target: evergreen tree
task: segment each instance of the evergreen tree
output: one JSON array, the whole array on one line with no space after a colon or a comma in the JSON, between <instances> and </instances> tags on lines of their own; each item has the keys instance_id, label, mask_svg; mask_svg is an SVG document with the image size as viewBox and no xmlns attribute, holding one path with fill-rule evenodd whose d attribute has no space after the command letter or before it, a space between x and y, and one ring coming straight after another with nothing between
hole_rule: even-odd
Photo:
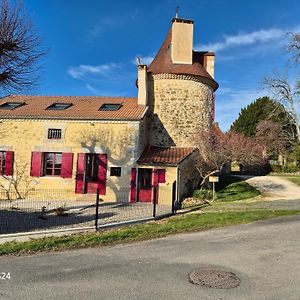
<instances>
[{"instance_id":1,"label":"evergreen tree","mask_svg":"<svg viewBox=\"0 0 300 300\"><path fill-rule=\"evenodd\" d=\"M271 121L275 123L279 123L282 127L284 133L286 137L292 145L296 141L297 135L292 116L287 112L283 105L273 100L268 97L263 97L257 99L246 107L241 110L238 117L231 126L230 130L242 133L248 136L255 136L257 129L257 125L262 121Z\"/></svg>"}]
</instances>

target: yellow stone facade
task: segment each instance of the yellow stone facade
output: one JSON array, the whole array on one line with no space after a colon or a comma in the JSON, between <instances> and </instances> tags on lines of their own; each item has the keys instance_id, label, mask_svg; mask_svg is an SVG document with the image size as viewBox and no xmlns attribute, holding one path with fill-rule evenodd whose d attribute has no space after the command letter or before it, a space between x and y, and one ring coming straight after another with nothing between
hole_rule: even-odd
<instances>
[{"instance_id":1,"label":"yellow stone facade","mask_svg":"<svg viewBox=\"0 0 300 300\"><path fill-rule=\"evenodd\" d=\"M92 122L36 120L37 121L21 120L0 120L0 130L4 132L1 138L1 142L0 146L1 150L10 150L14 152L14 174L23 169L25 165L24 174L26 180L22 181L20 188L25 189L25 183L30 181L30 186L42 190L58 190L63 189L68 192L69 199L77 199L83 197L89 197L89 194L83 195L75 194L75 183L77 160L78 153L106 153L108 158L107 171L106 195L101 195L101 198L106 201L118 201L118 190L123 190L128 189L128 198L129 200L130 178L130 174L131 170L144 147L143 140L140 136L144 120L133 122L102 122L98 121ZM66 152L73 153L73 170L72 178L62 178L58 176L52 176L30 177L31 159L31 154L33 151L46 152ZM62 139L58 140L48 140L47 135L49 128L55 128L62 129ZM109 177L109 171L110 167L122 167L122 177ZM8 183L5 179L0 178L2 184L7 185Z\"/></svg>"}]
</instances>

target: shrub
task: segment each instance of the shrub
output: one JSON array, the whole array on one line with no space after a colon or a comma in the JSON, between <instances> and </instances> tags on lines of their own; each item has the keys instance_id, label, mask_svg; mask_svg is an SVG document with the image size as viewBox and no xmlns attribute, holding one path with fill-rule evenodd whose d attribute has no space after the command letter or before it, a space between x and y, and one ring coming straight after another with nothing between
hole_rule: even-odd
<instances>
[{"instance_id":1,"label":"shrub","mask_svg":"<svg viewBox=\"0 0 300 300\"><path fill-rule=\"evenodd\" d=\"M203 189L198 190L194 191L193 196L193 198L199 198L203 200L208 200L212 198L212 192L209 190Z\"/></svg>"},{"instance_id":2,"label":"shrub","mask_svg":"<svg viewBox=\"0 0 300 300\"><path fill-rule=\"evenodd\" d=\"M281 165L273 164L275 165L271 165L271 171L277 173L282 173L283 171L283 166Z\"/></svg>"},{"instance_id":3,"label":"shrub","mask_svg":"<svg viewBox=\"0 0 300 300\"><path fill-rule=\"evenodd\" d=\"M284 167L283 165L282 171L285 173L294 173L298 171L298 167L295 165L285 165Z\"/></svg>"}]
</instances>

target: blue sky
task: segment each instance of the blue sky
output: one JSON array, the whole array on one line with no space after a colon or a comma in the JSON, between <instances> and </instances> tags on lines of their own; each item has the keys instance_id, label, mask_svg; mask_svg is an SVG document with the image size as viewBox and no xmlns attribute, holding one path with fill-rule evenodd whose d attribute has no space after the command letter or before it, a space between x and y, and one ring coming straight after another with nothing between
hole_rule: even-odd
<instances>
[{"instance_id":1,"label":"blue sky","mask_svg":"<svg viewBox=\"0 0 300 300\"><path fill-rule=\"evenodd\" d=\"M216 119L223 130L227 130L238 115L240 109L266 92L262 90L261 83L263 77L275 70L284 68L286 59L283 47L287 40L286 31L300 31L300 3L295 0L281 1L277 0L229 1L188 0L182 1L142 1L55 0L47 1L25 0L25 5L43 41L43 45L50 50L42 62L41 83L31 94L52 95L79 95L136 96L137 92L135 85L137 70L135 63L136 56L143 56L143 63L148 63L160 47L170 27L172 18L175 14L176 6L180 6L179 17L194 19L194 48L201 50L212 50L216 51L215 79L221 84L216 96Z\"/></svg>"}]
</instances>

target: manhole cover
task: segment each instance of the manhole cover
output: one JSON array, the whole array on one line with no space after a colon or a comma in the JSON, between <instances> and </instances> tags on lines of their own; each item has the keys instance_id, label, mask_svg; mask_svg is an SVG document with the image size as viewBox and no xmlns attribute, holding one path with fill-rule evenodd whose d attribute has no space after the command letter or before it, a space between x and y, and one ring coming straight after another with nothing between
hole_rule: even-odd
<instances>
[{"instance_id":1,"label":"manhole cover","mask_svg":"<svg viewBox=\"0 0 300 300\"><path fill-rule=\"evenodd\" d=\"M190 277L190 281L194 284L207 286L212 288L225 289L233 288L237 287L240 283L240 280L234 273L230 272L223 271L211 269L200 269L191 273Z\"/></svg>"}]
</instances>

